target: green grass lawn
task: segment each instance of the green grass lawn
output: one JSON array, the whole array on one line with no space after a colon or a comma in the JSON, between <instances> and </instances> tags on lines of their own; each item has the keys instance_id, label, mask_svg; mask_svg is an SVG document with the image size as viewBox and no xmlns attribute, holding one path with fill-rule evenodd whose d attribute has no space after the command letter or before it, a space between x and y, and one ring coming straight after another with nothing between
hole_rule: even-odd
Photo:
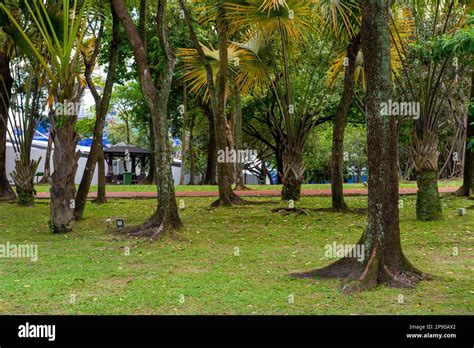
<instances>
[{"instance_id":1,"label":"green grass lawn","mask_svg":"<svg viewBox=\"0 0 474 348\"><path fill-rule=\"evenodd\" d=\"M208 209L213 198L185 198L186 209L180 213L185 226L176 242L169 237L154 242L129 238L108 232L105 219L124 218L127 225L143 222L153 211L154 200L111 200L104 206L88 204L83 221L77 223L74 232L66 235L53 235L48 232L49 203L43 199L35 207L23 208L14 204L0 203L0 243L37 243L40 257L36 263L27 259L0 258L0 314L472 314L474 310L474 283L472 279L474 268L474 209L469 209L465 217L457 216L457 207L473 207L473 200L450 197L443 198L444 219L439 222L418 222L415 218L415 196L405 197L401 215L402 245L409 260L420 269L436 276L435 280L421 283L414 289L396 289L382 286L370 291L349 295L341 294L339 280L293 279L288 276L290 272L324 266L333 261L324 256L325 245L333 243L356 243L363 229L365 216L352 213L343 214L309 211L308 216L281 215L270 212L271 204L230 208ZM330 198L302 198L301 206L312 208L330 207ZM351 207L366 207L366 197L351 197L346 199ZM458 247L459 255L453 257L453 247ZM401 293L405 303L397 302ZM130 248L130 256L125 255L126 248Z\"/></svg>"},{"instance_id":2,"label":"green grass lawn","mask_svg":"<svg viewBox=\"0 0 474 348\"><path fill-rule=\"evenodd\" d=\"M157 187L153 185L107 185L107 192L155 192ZM218 190L217 186L205 185L179 185L175 187L177 192L183 192L198 191L205 192L216 191ZM254 190L281 190L282 185L248 185L248 187ZM458 180L439 180L439 187L459 187L462 185L462 181ZM306 184L302 186L303 189L328 190L331 188L331 184ZM400 188L416 188L417 186L416 182L400 182ZM364 188L364 184L344 184L344 189L359 189ZM37 185L35 189L39 192L49 192L49 185ZM91 186L91 193L97 190L96 186Z\"/></svg>"}]
</instances>

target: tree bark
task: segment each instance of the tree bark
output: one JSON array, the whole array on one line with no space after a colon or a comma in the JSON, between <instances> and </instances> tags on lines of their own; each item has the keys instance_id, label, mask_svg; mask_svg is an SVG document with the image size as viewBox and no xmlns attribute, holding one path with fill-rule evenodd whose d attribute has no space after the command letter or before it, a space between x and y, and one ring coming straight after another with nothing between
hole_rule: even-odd
<instances>
[{"instance_id":1,"label":"tree bark","mask_svg":"<svg viewBox=\"0 0 474 348\"><path fill-rule=\"evenodd\" d=\"M14 201L16 199L16 195L9 182L6 171L6 152L7 130L7 122L9 113L10 99L13 82L10 69L10 57L7 49L3 49L0 54L0 80L3 80L0 86L0 165L0 200ZM5 86L2 86L4 82Z\"/></svg>"},{"instance_id":2,"label":"tree bark","mask_svg":"<svg viewBox=\"0 0 474 348\"><path fill-rule=\"evenodd\" d=\"M203 105L202 107L207 118L208 118L209 132L208 144L207 159L206 172L204 180L204 185L215 185L218 183L216 182L217 154L216 131L214 117L212 112L206 104L205 108Z\"/></svg>"},{"instance_id":3,"label":"tree bark","mask_svg":"<svg viewBox=\"0 0 474 348\"><path fill-rule=\"evenodd\" d=\"M172 163L171 146L168 136L168 103L175 63L175 56L168 41L166 19L166 0L159 0L156 18L156 28L164 58L162 70L157 82L158 88L154 85L145 51L134 23L123 0L111 0L114 7L127 33L134 55L139 74L141 88L146 102L151 113L155 138L155 149L156 171L158 202L156 211L149 220L140 226L129 231L133 235L148 237L154 239L162 237L169 230L173 235L182 225L178 212L175 196L174 183L171 167Z\"/></svg>"},{"instance_id":4,"label":"tree bark","mask_svg":"<svg viewBox=\"0 0 474 348\"><path fill-rule=\"evenodd\" d=\"M282 177L283 187L281 193L281 197L282 201L299 201L301 194L301 186L304 180L305 167L303 160L303 150L304 144L298 144L293 148L286 145L283 151L283 165L284 171Z\"/></svg>"},{"instance_id":5,"label":"tree bark","mask_svg":"<svg viewBox=\"0 0 474 348\"><path fill-rule=\"evenodd\" d=\"M356 69L356 61L357 55L360 49L360 35L353 37L347 48L347 55L349 66L345 68L345 72L343 93L334 119L333 128L332 154L331 161L331 180L332 206L333 210L338 212L347 210L347 206L344 200L343 188L344 176L343 178L344 164L344 135L347 115L350 109L352 102L352 96L355 82L354 80Z\"/></svg>"},{"instance_id":6,"label":"tree bark","mask_svg":"<svg viewBox=\"0 0 474 348\"><path fill-rule=\"evenodd\" d=\"M226 114L226 102L227 100L226 91L228 68L228 53L227 49L228 41L228 24L225 18L225 11L222 5L218 5L217 24L217 30L219 38L219 69L216 78L215 102L214 113L216 120L216 138L218 151L224 151L232 148L232 141L229 136L227 119ZM212 203L212 207L223 206L230 206L234 204L242 204L245 202L233 192L232 185L234 181L233 174L233 164L225 160L220 162L218 159L217 168L219 199Z\"/></svg>"},{"instance_id":7,"label":"tree bark","mask_svg":"<svg viewBox=\"0 0 474 348\"><path fill-rule=\"evenodd\" d=\"M116 73L116 68L118 61L118 51L120 40L119 20L115 12L112 7L112 41L109 56L108 72L105 84L103 95L100 96L92 79L92 75L95 65L96 58L99 52L103 28L101 27L92 57L90 58L84 56L85 70L85 76L90 90L95 100L96 118L93 135L93 140L91 146L90 151L76 197L74 215L76 220L82 219L90 187L102 147L103 132L108 111Z\"/></svg>"},{"instance_id":8,"label":"tree bark","mask_svg":"<svg viewBox=\"0 0 474 348\"><path fill-rule=\"evenodd\" d=\"M186 123L187 121L187 98L186 85L183 88L183 107L182 120L181 143L182 141L181 148L181 160L180 181L180 185L185 185L186 165L186 157L188 137L188 132Z\"/></svg>"},{"instance_id":9,"label":"tree bark","mask_svg":"<svg viewBox=\"0 0 474 348\"><path fill-rule=\"evenodd\" d=\"M411 265L404 255L401 247L399 221L398 194L399 185L397 160L398 154L397 123L394 117L382 116L380 112L380 104L392 98L392 73L390 57L389 10L390 0L364 0L362 26L362 45L365 63L365 72L367 89L366 94L367 132L368 136L369 188L368 198L369 202L367 225L357 245L363 247L363 260L349 255L326 267L312 271L294 274L300 277L337 277L346 279L342 291L347 293L369 289L383 283L396 287L412 287L420 280L428 278Z\"/></svg>"},{"instance_id":10,"label":"tree bark","mask_svg":"<svg viewBox=\"0 0 474 348\"><path fill-rule=\"evenodd\" d=\"M193 138L193 134L195 123L195 113L193 113L191 121L190 129L189 134L189 158L190 176L190 180L189 184L191 185L195 185L195 160L194 155Z\"/></svg>"},{"instance_id":11,"label":"tree bark","mask_svg":"<svg viewBox=\"0 0 474 348\"><path fill-rule=\"evenodd\" d=\"M243 150L243 140L242 125L243 127L242 113L241 98L240 91L237 85L234 85L233 96L233 104L235 121L234 134L234 143L236 151ZM244 163L238 160L235 165L235 190L244 190L249 189L245 186L243 174L244 167Z\"/></svg>"},{"instance_id":12,"label":"tree bark","mask_svg":"<svg viewBox=\"0 0 474 348\"><path fill-rule=\"evenodd\" d=\"M95 201L95 203L99 204L103 204L107 202L106 194L106 190L105 167L105 159L103 147L103 142L101 138L99 149L98 164L98 184L97 197Z\"/></svg>"},{"instance_id":13,"label":"tree bark","mask_svg":"<svg viewBox=\"0 0 474 348\"><path fill-rule=\"evenodd\" d=\"M216 126L216 141L218 151L224 151L230 148L231 140L228 135L228 127L226 115L226 104L227 98L226 91L228 68L228 24L225 18L225 8L221 2L216 3L217 11L217 25L219 56L219 69L214 79L214 73L208 59L205 55L193 27L189 12L184 3L184 0L178 0L184 15L190 34L193 44L206 70L207 86L211 99L211 107ZM230 206L233 204L245 204L246 202L236 195L232 190L233 176L233 163L226 163L229 161L218 161L217 167L217 171L219 191L219 199L211 204L212 207L223 206Z\"/></svg>"},{"instance_id":14,"label":"tree bark","mask_svg":"<svg viewBox=\"0 0 474 348\"><path fill-rule=\"evenodd\" d=\"M416 206L417 219L423 221L439 220L442 216L442 208L439 194L437 181L438 177L438 159L439 155L438 148L438 135L434 133L426 132L421 139L415 132L414 137L413 155L417 176L417 182L418 186Z\"/></svg>"},{"instance_id":15,"label":"tree bark","mask_svg":"<svg viewBox=\"0 0 474 348\"><path fill-rule=\"evenodd\" d=\"M474 194L474 148L469 148L469 144L474 138L474 107L471 106L468 110L467 123L467 131L465 149L464 165L463 174L463 184L461 188L455 193L460 196L464 196L468 197ZM474 100L474 72L471 75L471 86L470 101Z\"/></svg>"},{"instance_id":16,"label":"tree bark","mask_svg":"<svg viewBox=\"0 0 474 348\"><path fill-rule=\"evenodd\" d=\"M75 182L75 178L77 167L77 162L80 155L78 151L76 154L76 147L78 139L75 129L75 121L78 115L63 116L69 119L63 124L53 124L52 135L54 146L53 159L54 171L50 178L52 184L50 189L51 205L50 230L54 233L66 233L72 231L74 223L74 214L76 190ZM67 101L77 103L77 99ZM64 103L65 99L59 102Z\"/></svg>"},{"instance_id":17,"label":"tree bark","mask_svg":"<svg viewBox=\"0 0 474 348\"><path fill-rule=\"evenodd\" d=\"M442 216L442 211L438 188L438 173L434 170L422 170L417 172L417 184L418 188L416 204L417 219L423 221L441 220Z\"/></svg>"}]
</instances>

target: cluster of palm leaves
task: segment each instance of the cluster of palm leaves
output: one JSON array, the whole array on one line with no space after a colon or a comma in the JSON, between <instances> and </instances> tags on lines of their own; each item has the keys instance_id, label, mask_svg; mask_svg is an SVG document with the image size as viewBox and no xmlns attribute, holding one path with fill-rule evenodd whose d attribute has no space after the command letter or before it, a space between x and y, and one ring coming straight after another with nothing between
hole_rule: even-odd
<instances>
[{"instance_id":1,"label":"cluster of palm leaves","mask_svg":"<svg viewBox=\"0 0 474 348\"><path fill-rule=\"evenodd\" d=\"M21 76L20 69L17 68L15 72L12 98L7 101L2 98L2 103L9 106L10 112L7 118L8 122L7 127L7 131L13 148L15 153L15 170L10 174L15 184L19 205L33 205L35 196L34 181L41 158L34 160L31 159L31 148L38 122L42 119L43 98L40 88L41 82L33 73L29 73L26 78ZM1 80L1 88L6 89L5 81ZM32 70L30 66L28 70Z\"/></svg>"}]
</instances>

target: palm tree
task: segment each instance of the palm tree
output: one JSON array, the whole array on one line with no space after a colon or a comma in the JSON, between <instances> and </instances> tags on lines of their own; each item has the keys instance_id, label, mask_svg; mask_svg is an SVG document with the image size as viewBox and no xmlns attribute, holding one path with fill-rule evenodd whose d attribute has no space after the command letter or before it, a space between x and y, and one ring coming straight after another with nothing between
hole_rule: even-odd
<instances>
[{"instance_id":1,"label":"palm tree","mask_svg":"<svg viewBox=\"0 0 474 348\"><path fill-rule=\"evenodd\" d=\"M212 9L216 11L217 28L218 38L218 51L213 51L202 46L197 37L189 11L183 0L178 0L185 19L197 57L200 63L204 68L205 74L195 86L206 84L206 88L208 92L212 114L215 122L216 136L216 143L218 151L224 151L232 146L233 141L230 132L226 132L229 127L226 115L226 109L228 93L228 82L229 58L232 54L229 50L228 40L229 24L226 15L226 9L223 1L218 1ZM246 202L236 195L233 191L231 186L234 180L233 175L233 164L225 161L218 161L217 170L219 193L219 199L211 204L214 206L229 206L233 204L245 204ZM202 76L200 68L198 74ZM190 57L194 57L191 53ZM213 54L215 58L212 59Z\"/></svg>"},{"instance_id":2,"label":"palm tree","mask_svg":"<svg viewBox=\"0 0 474 348\"><path fill-rule=\"evenodd\" d=\"M296 47L305 45L316 31L314 27L311 2L298 0L277 1L262 0L227 2L228 17L232 24L231 31L239 31L246 30L249 37L260 37L267 53L267 57L257 54L258 61L264 62L264 70L271 92L275 96L283 122L274 122L283 140L283 173L280 173L283 181L282 200L291 200L296 201L300 199L301 185L304 179L305 167L303 160L303 150L307 137L315 126L320 120L319 114L326 97L327 88L321 96L320 90L323 72L320 67L328 63L328 58L332 57L332 47L329 51L319 43L320 51L317 57L313 57L314 52L306 52L298 54ZM307 75L301 78L308 82L300 96L295 94L294 80L297 74ZM309 68L297 70L293 68L298 60L313 58L309 64Z\"/></svg>"},{"instance_id":3,"label":"palm tree","mask_svg":"<svg viewBox=\"0 0 474 348\"><path fill-rule=\"evenodd\" d=\"M33 205L34 203L36 192L34 188L34 180L41 157L36 160L31 160L31 148L33 139L35 135L36 126L42 117L42 105L43 100L41 90L42 84L40 80L28 71L34 71L38 67L25 66L23 74L29 74L25 77L21 76L20 70L17 66L14 82L14 91L11 101L5 101L5 108L10 105L10 114L8 118L9 123L8 132L16 155L15 164L15 170L10 174L14 181L19 205Z\"/></svg>"},{"instance_id":4,"label":"palm tree","mask_svg":"<svg viewBox=\"0 0 474 348\"><path fill-rule=\"evenodd\" d=\"M256 37L243 44L235 42L228 44L227 49L229 75L227 80L226 93L231 98L231 111L229 124L232 132L231 140L233 144L232 148L237 151L243 150L242 137L242 117L241 96L246 95L262 87L267 85L266 74L263 65L254 52L258 52L262 45L261 41ZM206 69L202 62L196 49L189 49L183 48L178 50L178 57L181 57L183 61L184 75L184 81L190 85L192 93L203 97L205 103L209 101L209 91L207 87ZM218 73L220 64L219 59L219 50L201 45L204 53L212 68L214 76ZM243 163L238 161L235 165L235 190L246 190L243 180Z\"/></svg>"},{"instance_id":5,"label":"palm tree","mask_svg":"<svg viewBox=\"0 0 474 348\"><path fill-rule=\"evenodd\" d=\"M19 38L27 44L30 51L31 59L35 59L45 72L49 96L48 100L49 112L52 128L51 132L54 145L53 159L54 163L54 172L51 177L51 205L50 228L53 233L64 233L72 230L74 221L75 193L76 195L75 178L78 158L80 154L76 152L77 136L75 129L78 112L78 107L85 85L85 81L81 76L83 69L83 64L80 53L92 0L72 1L66 0L49 2L46 6L42 1L34 0L24 1L26 16L30 19L26 23L18 21L4 4L0 4L0 8L6 13L9 19L18 31ZM38 49L26 32L33 29L42 41L42 50Z\"/></svg>"},{"instance_id":6,"label":"palm tree","mask_svg":"<svg viewBox=\"0 0 474 348\"><path fill-rule=\"evenodd\" d=\"M457 9L462 8L462 2L457 0L428 2L410 1L409 5L415 21L414 43L408 43L400 42L396 48L400 55L403 73L397 81L404 96L409 100L416 101L420 107L420 115L413 120L413 146L412 151L417 177L418 188L416 209L418 219L423 221L441 219L442 211L438 188L438 130L443 108L442 105L447 99L445 91L449 90L454 80L448 76L451 58L450 54L438 60L431 54L432 50L429 46L437 37L444 34L456 25ZM427 18L430 26L428 34L422 28L427 24Z\"/></svg>"}]
</instances>

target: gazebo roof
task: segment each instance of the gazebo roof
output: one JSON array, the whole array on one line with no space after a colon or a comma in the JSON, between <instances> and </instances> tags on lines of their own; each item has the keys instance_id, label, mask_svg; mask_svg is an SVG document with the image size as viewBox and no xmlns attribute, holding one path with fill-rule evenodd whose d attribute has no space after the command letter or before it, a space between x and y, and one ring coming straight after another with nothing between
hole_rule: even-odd
<instances>
[{"instance_id":1,"label":"gazebo roof","mask_svg":"<svg viewBox=\"0 0 474 348\"><path fill-rule=\"evenodd\" d=\"M105 153L116 155L124 155L127 149L129 154L150 154L150 151L132 145L121 142L117 144L104 150Z\"/></svg>"}]
</instances>

